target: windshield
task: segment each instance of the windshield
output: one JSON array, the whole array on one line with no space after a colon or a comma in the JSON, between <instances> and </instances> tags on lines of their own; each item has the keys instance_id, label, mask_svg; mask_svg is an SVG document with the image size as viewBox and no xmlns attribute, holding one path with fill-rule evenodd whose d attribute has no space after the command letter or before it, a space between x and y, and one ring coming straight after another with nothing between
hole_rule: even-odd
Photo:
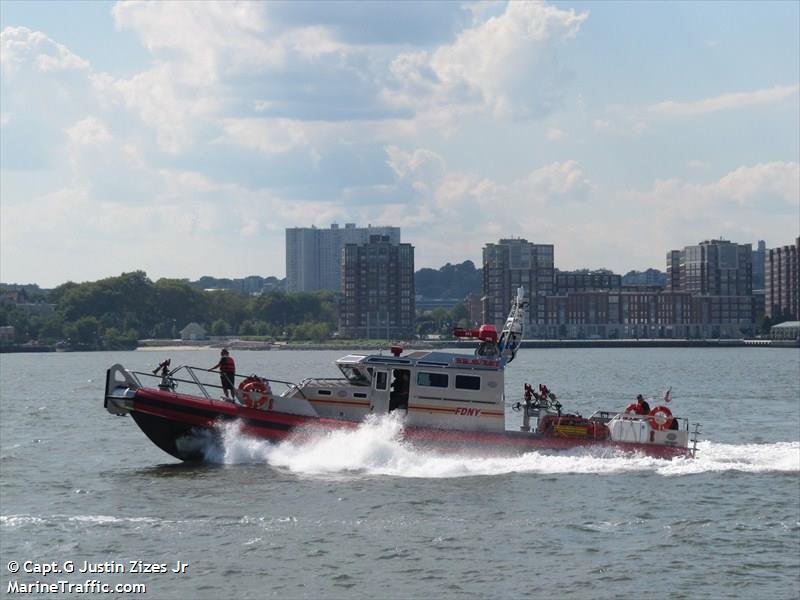
<instances>
[{"instance_id":1,"label":"windshield","mask_svg":"<svg viewBox=\"0 0 800 600\"><path fill-rule=\"evenodd\" d=\"M340 365L339 367L347 380L354 385L369 386L370 382L369 378L358 368L350 366Z\"/></svg>"}]
</instances>

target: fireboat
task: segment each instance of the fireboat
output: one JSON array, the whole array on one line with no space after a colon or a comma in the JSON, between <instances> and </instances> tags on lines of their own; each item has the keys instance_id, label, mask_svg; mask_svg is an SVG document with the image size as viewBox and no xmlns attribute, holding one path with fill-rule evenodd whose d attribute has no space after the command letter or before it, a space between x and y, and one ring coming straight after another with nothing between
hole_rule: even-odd
<instances>
[{"instance_id":1,"label":"fireboat","mask_svg":"<svg viewBox=\"0 0 800 600\"><path fill-rule=\"evenodd\" d=\"M171 360L164 360L154 372L137 372L116 364L107 369L104 405L109 414L130 415L147 437L163 451L183 461L203 461L203 440L219 438L223 424L237 421L243 434L275 443L312 432L355 428L370 416L394 415L401 419L403 442L468 453L522 453L531 451L588 448L611 452L639 453L658 458L695 457L701 425L674 416L666 405L657 406L645 414L636 414L634 404L621 412L598 410L588 417L566 412L554 393L541 384L538 389L526 383L519 401L506 403L504 374L507 366L515 359L523 335L526 305L522 287L511 302L511 309L500 334L493 325L483 325L475 330L455 329L456 338L478 341L474 355L430 350L405 352L401 346L392 346L388 353L347 355L335 361L342 378L307 378L297 383L254 375L235 374L236 387L233 400L220 398L221 385L209 383L211 370L185 365L170 368Z\"/></svg>"}]
</instances>

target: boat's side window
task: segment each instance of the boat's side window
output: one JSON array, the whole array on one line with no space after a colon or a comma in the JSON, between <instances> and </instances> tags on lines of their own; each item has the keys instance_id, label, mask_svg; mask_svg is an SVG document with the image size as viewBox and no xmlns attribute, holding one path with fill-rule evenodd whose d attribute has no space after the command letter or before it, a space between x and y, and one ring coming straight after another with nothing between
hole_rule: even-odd
<instances>
[{"instance_id":1,"label":"boat's side window","mask_svg":"<svg viewBox=\"0 0 800 600\"><path fill-rule=\"evenodd\" d=\"M386 390L387 388L388 376L387 372L383 371L378 371L377 376L375 382L375 390Z\"/></svg>"},{"instance_id":2,"label":"boat's side window","mask_svg":"<svg viewBox=\"0 0 800 600\"><path fill-rule=\"evenodd\" d=\"M422 386L444 388L448 388L448 375L441 373L419 372L417 376L417 385Z\"/></svg>"},{"instance_id":3,"label":"boat's side window","mask_svg":"<svg viewBox=\"0 0 800 600\"><path fill-rule=\"evenodd\" d=\"M456 375L455 382L455 386L457 389L472 390L480 390L481 386L481 378L477 376L463 375Z\"/></svg>"}]
</instances>

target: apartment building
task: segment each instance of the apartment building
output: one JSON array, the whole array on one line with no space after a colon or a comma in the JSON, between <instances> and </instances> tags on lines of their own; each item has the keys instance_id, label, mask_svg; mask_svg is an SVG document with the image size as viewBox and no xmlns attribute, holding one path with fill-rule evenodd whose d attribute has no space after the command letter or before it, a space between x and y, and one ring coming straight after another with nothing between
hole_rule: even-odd
<instances>
[{"instance_id":1,"label":"apartment building","mask_svg":"<svg viewBox=\"0 0 800 600\"><path fill-rule=\"evenodd\" d=\"M339 314L339 332L342 337L355 338L412 339L415 332L414 247L409 244L393 242L390 236L372 234L365 244L346 244L342 251L341 270L342 292Z\"/></svg>"},{"instance_id":2,"label":"apartment building","mask_svg":"<svg viewBox=\"0 0 800 600\"><path fill-rule=\"evenodd\" d=\"M723 239L705 241L693 246L687 246L680 250L673 250L667 253L667 291L682 291L697 295L736 296L751 296L753 287L752 260L752 246L748 244L738 244Z\"/></svg>"},{"instance_id":3,"label":"apartment building","mask_svg":"<svg viewBox=\"0 0 800 600\"><path fill-rule=\"evenodd\" d=\"M286 248L286 262L287 292L311 292L319 290L328 290L339 291L341 286L341 266L342 250L346 244L365 244L372 235L387 236L391 242L396 244L400 242L401 232L399 227L377 226L358 227L353 223L348 223L342 228L334 222L327 230L314 227L304 228L287 228L285 240Z\"/></svg>"},{"instance_id":4,"label":"apartment building","mask_svg":"<svg viewBox=\"0 0 800 600\"><path fill-rule=\"evenodd\" d=\"M793 245L789 245L767 250L765 254L764 275L765 297L765 315L772 319L780 317L787 318L791 320L800 320L800 309L799 305L800 289L800 263L797 258L800 253L800 237L798 237Z\"/></svg>"},{"instance_id":5,"label":"apartment building","mask_svg":"<svg viewBox=\"0 0 800 600\"><path fill-rule=\"evenodd\" d=\"M497 243L488 243L483 250L483 291L484 295L483 322L501 327L505 321L509 311L512 297L516 295L517 288L523 287L529 303L528 318L531 323L539 322L545 318L545 309L544 298L554 293L554 246L550 244L535 244L521 239L502 239Z\"/></svg>"}]
</instances>

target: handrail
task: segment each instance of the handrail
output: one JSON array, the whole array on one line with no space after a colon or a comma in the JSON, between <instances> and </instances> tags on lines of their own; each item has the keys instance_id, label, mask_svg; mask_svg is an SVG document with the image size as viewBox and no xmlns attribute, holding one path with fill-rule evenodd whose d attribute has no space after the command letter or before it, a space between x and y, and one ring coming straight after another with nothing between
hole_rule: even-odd
<instances>
[{"instance_id":1,"label":"handrail","mask_svg":"<svg viewBox=\"0 0 800 600\"><path fill-rule=\"evenodd\" d=\"M186 369L194 381L201 390L204 395L209 401L211 398L207 392L204 387L197 378L192 368L186 365ZM235 374L234 377L235 379Z\"/></svg>"},{"instance_id":2,"label":"handrail","mask_svg":"<svg viewBox=\"0 0 800 600\"><path fill-rule=\"evenodd\" d=\"M201 382L195 371L199 371L210 373L219 374L220 371L187 365L181 365L171 370L165 377L159 374L151 372L133 371L131 370L127 371L138 381L139 387L143 387L138 379L137 375L141 375L162 381L193 384L199 388L203 395L208 400L213 400L212 396L208 393L206 387L210 387L214 389L223 389L221 385ZM284 385L288 388L300 389L297 383L288 381L261 377L266 383L276 383ZM178 378L173 375L183 370L186 371L191 379ZM237 377L244 380L252 375L245 375L234 373L233 378L234 384Z\"/></svg>"}]
</instances>

